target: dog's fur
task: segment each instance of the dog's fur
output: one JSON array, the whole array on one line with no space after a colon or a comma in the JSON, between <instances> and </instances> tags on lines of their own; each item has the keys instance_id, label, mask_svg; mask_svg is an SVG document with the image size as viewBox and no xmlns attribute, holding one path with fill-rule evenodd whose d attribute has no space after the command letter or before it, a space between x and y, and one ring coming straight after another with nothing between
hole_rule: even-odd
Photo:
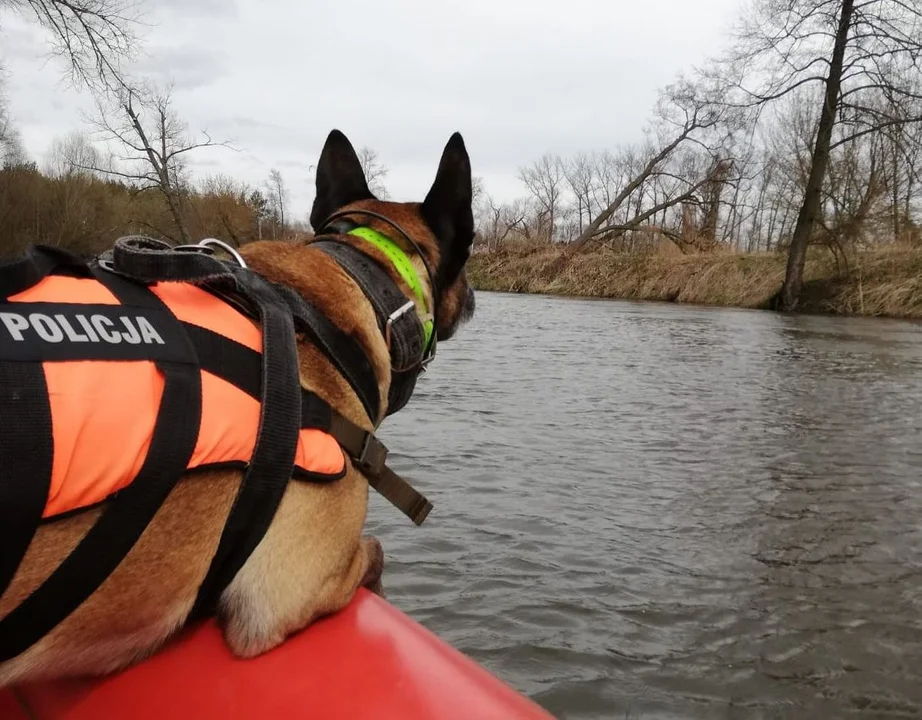
<instances>
[{"instance_id":1,"label":"dog's fur","mask_svg":"<svg viewBox=\"0 0 922 720\"><path fill-rule=\"evenodd\" d=\"M103 674L125 667L153 653L186 622L242 478L239 470L189 473L181 479L127 557L88 600L29 650L0 665L0 686L39 678ZM365 478L349 465L345 478L333 483L290 482L271 524L261 542L221 596L219 616L227 643L236 655L247 658L267 651L320 616L342 609L362 584L379 592L384 553L376 539L362 535L369 489ZM317 166L317 193L310 219L315 228L331 213L344 207L374 210L397 222L419 245L436 271L436 287L431 289L422 263L394 229L378 220L356 216L356 220L375 228L405 246L417 268L428 297L437 299L438 340L451 338L459 324L473 314L473 296L463 271L473 240L470 162L461 136L455 133L446 145L433 186L423 203L385 203L372 196L351 143L336 129L328 137ZM383 417L390 380L389 354L369 302L350 278L328 256L306 244L261 241L243 246L241 253L250 267L269 279L288 284L361 343L372 362L379 387ZM0 598L0 618L6 615L47 578L95 522L102 508L96 508L41 525L9 589ZM323 353L298 337L301 382L353 422L372 431L358 398ZM366 253L377 255L377 249L352 237L349 241ZM379 256L409 298L412 294L383 256Z\"/></svg>"}]
</instances>

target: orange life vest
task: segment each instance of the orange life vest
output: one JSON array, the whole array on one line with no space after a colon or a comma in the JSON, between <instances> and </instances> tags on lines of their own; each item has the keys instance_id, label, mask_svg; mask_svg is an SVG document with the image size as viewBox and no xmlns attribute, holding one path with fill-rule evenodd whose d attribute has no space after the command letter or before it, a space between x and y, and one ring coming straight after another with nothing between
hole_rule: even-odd
<instances>
[{"instance_id":1,"label":"orange life vest","mask_svg":"<svg viewBox=\"0 0 922 720\"><path fill-rule=\"evenodd\" d=\"M116 491L129 485L146 459L165 382L152 361L114 362L103 360L82 360L69 362L44 362L44 370L50 401L54 451L51 485L43 515L44 519L101 502ZM111 292L96 279L49 275L29 289L7 298L11 303L0 311L0 344L55 343L156 346L166 341L143 314L128 312L104 315L96 311L99 305L120 305ZM260 402L237 386L203 369L201 421L197 441L187 469L245 465L252 455L258 430ZM240 311L205 290L187 283L170 282L154 284L151 289L180 321L205 328L259 353L262 340L260 327ZM340 478L346 470L342 448L330 434L315 428L301 428L295 458L295 475L314 480L328 480ZM47 312L42 312L43 303L67 304L69 312Z\"/></svg>"}]
</instances>

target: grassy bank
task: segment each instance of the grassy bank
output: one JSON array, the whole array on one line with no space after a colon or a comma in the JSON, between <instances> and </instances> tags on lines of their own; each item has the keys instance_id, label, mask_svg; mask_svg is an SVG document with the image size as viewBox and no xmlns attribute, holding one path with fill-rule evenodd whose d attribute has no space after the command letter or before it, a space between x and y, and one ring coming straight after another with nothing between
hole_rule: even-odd
<instances>
[{"instance_id":1,"label":"grassy bank","mask_svg":"<svg viewBox=\"0 0 922 720\"><path fill-rule=\"evenodd\" d=\"M784 276L786 259L783 255L718 253L688 256L661 252L648 254L616 252L605 249L589 251L576 255L558 276L552 269L561 252L558 246L513 245L497 251L474 253L469 266L470 278L477 289L509 292L542 293L570 296L654 300L765 309L781 287ZM837 266L831 254L818 248L808 259L801 311L817 313L922 318L922 248L884 247L863 252L849 258L849 273Z\"/></svg>"}]
</instances>

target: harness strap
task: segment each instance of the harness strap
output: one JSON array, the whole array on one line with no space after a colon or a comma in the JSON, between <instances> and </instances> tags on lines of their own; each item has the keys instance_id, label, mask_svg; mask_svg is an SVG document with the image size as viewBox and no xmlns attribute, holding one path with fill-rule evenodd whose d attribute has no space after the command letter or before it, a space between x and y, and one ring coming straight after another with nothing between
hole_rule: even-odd
<instances>
[{"instance_id":1,"label":"harness strap","mask_svg":"<svg viewBox=\"0 0 922 720\"><path fill-rule=\"evenodd\" d=\"M387 449L374 434L359 427L332 409L330 405L314 393L301 388L301 428L318 428L330 433L351 458L354 464L365 476L371 486L418 525L424 521L432 507L431 503L405 480L386 467ZM261 393L260 364L260 353L229 338L192 324L184 324L187 332L198 353L201 368L224 379L255 398L259 398Z\"/></svg>"},{"instance_id":2,"label":"harness strap","mask_svg":"<svg viewBox=\"0 0 922 720\"><path fill-rule=\"evenodd\" d=\"M163 375L165 383L149 450L141 469L130 485L113 495L110 503L76 547L39 587L0 621L0 661L5 661L25 651L82 604L109 576L133 547L187 467L196 443L201 413L201 375L192 357L191 361L157 360L156 365ZM107 287L125 304L168 308L154 295L141 286L122 283L115 278L108 278Z\"/></svg>"},{"instance_id":3,"label":"harness strap","mask_svg":"<svg viewBox=\"0 0 922 720\"><path fill-rule=\"evenodd\" d=\"M236 276L240 288L258 307L262 326L261 401L260 423L254 451L207 574L199 590L191 617L197 617L214 609L223 590L232 580L265 534L285 491L294 466L301 416L301 394L295 389L300 387L295 331L292 317L268 283L255 274L247 273Z\"/></svg>"},{"instance_id":4,"label":"harness strap","mask_svg":"<svg viewBox=\"0 0 922 720\"><path fill-rule=\"evenodd\" d=\"M432 504L406 481L386 465L388 450L374 435L356 426L339 414L332 410L330 432L351 456L356 466L364 475L372 487L414 522L418 526L422 524L432 508Z\"/></svg>"},{"instance_id":5,"label":"harness strap","mask_svg":"<svg viewBox=\"0 0 922 720\"><path fill-rule=\"evenodd\" d=\"M0 468L16 468L28 481L24 483L2 482L0 488L0 596L7 589L26 552L41 519L50 488L53 462L53 443L51 410L44 370L39 364L0 360ZM25 256L0 265L0 298L5 299L30 287L60 266L68 266L78 272L86 267L79 258L64 251L44 246L31 246Z\"/></svg>"},{"instance_id":6,"label":"harness strap","mask_svg":"<svg viewBox=\"0 0 922 720\"><path fill-rule=\"evenodd\" d=\"M0 265L0 296L5 298L28 289L56 270L65 270L70 273L88 277L89 273L85 262L78 256L60 248L42 245L29 246L25 255Z\"/></svg>"},{"instance_id":7,"label":"harness strap","mask_svg":"<svg viewBox=\"0 0 922 720\"><path fill-rule=\"evenodd\" d=\"M52 475L53 443L51 409L44 371L41 364L4 361L0 363L0 466L6 474L13 467L26 482L0 481L0 588L0 597L5 592L22 560L41 520L50 489Z\"/></svg>"},{"instance_id":8,"label":"harness strap","mask_svg":"<svg viewBox=\"0 0 922 720\"><path fill-rule=\"evenodd\" d=\"M289 287L273 283L273 287L287 303L292 313L297 329L308 334L312 340L326 355L355 391L371 423L376 424L380 409L380 394L373 366L362 348L354 338L343 331L315 307Z\"/></svg>"}]
</instances>

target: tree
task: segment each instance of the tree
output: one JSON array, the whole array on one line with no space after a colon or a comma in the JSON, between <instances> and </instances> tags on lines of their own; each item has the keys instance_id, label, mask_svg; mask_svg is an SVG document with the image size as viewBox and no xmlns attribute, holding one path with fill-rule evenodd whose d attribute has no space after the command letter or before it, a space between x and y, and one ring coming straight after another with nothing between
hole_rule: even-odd
<instances>
[{"instance_id":1,"label":"tree","mask_svg":"<svg viewBox=\"0 0 922 720\"><path fill-rule=\"evenodd\" d=\"M0 93L0 167L9 167L23 163L26 159L19 132L15 127L10 117L6 98Z\"/></svg>"},{"instance_id":2,"label":"tree","mask_svg":"<svg viewBox=\"0 0 922 720\"><path fill-rule=\"evenodd\" d=\"M388 198L388 194L383 182L390 170L380 161L377 151L367 146L362 146L357 153L357 154L369 188L373 194L383 200Z\"/></svg>"},{"instance_id":3,"label":"tree","mask_svg":"<svg viewBox=\"0 0 922 720\"><path fill-rule=\"evenodd\" d=\"M229 147L227 142L215 142L207 132L203 132L204 139L189 138L186 125L173 110L170 90L145 89L124 89L118 92L114 107L110 108L97 99L97 116L93 121L102 136L120 146L120 153L115 153L108 167L91 166L84 168L129 181L139 191L156 190L161 194L168 207L170 215L183 243L187 244L192 241L184 216L184 198L188 190L184 163L189 152L208 147Z\"/></svg>"},{"instance_id":4,"label":"tree","mask_svg":"<svg viewBox=\"0 0 922 720\"><path fill-rule=\"evenodd\" d=\"M47 169L48 174L53 177L63 177L73 175L87 175L95 173L92 168L101 167L101 161L98 149L94 146L86 133L80 130L75 130L62 137L53 138Z\"/></svg>"},{"instance_id":5,"label":"tree","mask_svg":"<svg viewBox=\"0 0 922 720\"><path fill-rule=\"evenodd\" d=\"M785 279L778 303L783 310L795 310L801 293L807 248L823 212L823 187L833 149L864 136L922 120L918 83L922 50L922 9L916 1L894 0L759 0L752 15L745 19L737 35L737 43L723 65L723 71L734 79L735 91L726 101L741 106L757 107L776 100L810 84L823 88L815 120L808 175L791 242ZM885 107L874 101L881 95L889 101ZM843 126L837 138L834 131Z\"/></svg>"},{"instance_id":6,"label":"tree","mask_svg":"<svg viewBox=\"0 0 922 720\"><path fill-rule=\"evenodd\" d=\"M597 159L584 153L580 153L564 164L564 175L576 202L577 221L578 231L581 235L584 228L584 217L587 224L592 218L593 195L598 182L597 175L598 163Z\"/></svg>"},{"instance_id":7,"label":"tree","mask_svg":"<svg viewBox=\"0 0 922 720\"><path fill-rule=\"evenodd\" d=\"M200 184L191 204L195 209L200 232L207 236L228 237L235 246L239 246L248 240L253 239L254 225L259 225L249 201L249 188L243 183L223 174L206 176Z\"/></svg>"},{"instance_id":8,"label":"tree","mask_svg":"<svg viewBox=\"0 0 922 720\"><path fill-rule=\"evenodd\" d=\"M286 224L285 215L285 211L288 195L281 172L276 169L272 169L269 174L269 178L266 184L268 195L268 200L270 208L278 218L278 226L284 235Z\"/></svg>"},{"instance_id":9,"label":"tree","mask_svg":"<svg viewBox=\"0 0 922 720\"><path fill-rule=\"evenodd\" d=\"M270 202L262 192L258 189L254 189L249 196L247 202L253 213L257 223L257 239L262 240L262 223L272 216L272 212Z\"/></svg>"},{"instance_id":10,"label":"tree","mask_svg":"<svg viewBox=\"0 0 922 720\"><path fill-rule=\"evenodd\" d=\"M489 250L496 250L509 236L513 231L518 230L524 234L526 230L526 218L528 211L528 202L524 199L518 199L510 203L499 204L485 192L477 206L477 222L478 234Z\"/></svg>"},{"instance_id":11,"label":"tree","mask_svg":"<svg viewBox=\"0 0 922 720\"><path fill-rule=\"evenodd\" d=\"M719 93L719 89L704 90L682 80L664 90L658 105L657 145L651 144L645 152L645 158L638 164L631 157L626 166L636 168L618 194L593 218L569 247L558 266L561 270L567 258L597 236L626 232L639 226L674 207L701 202L698 194L701 189L711 184L719 177L721 183L728 180L727 134L738 128L740 119L732 112L713 103L713 94ZM653 181L654 203L645 209L641 197L623 221L612 223L612 219L634 194ZM679 236L662 226L661 230L674 240ZM670 168L666 163L677 158L674 168ZM691 147L683 157L679 151Z\"/></svg>"},{"instance_id":12,"label":"tree","mask_svg":"<svg viewBox=\"0 0 922 720\"><path fill-rule=\"evenodd\" d=\"M120 67L121 62L134 56L137 43L134 27L137 23L135 0L0 0L0 9L10 8L23 14L31 14L50 36L53 54L65 58L69 66L72 81L96 90L110 90L124 88L124 83Z\"/></svg>"},{"instance_id":13,"label":"tree","mask_svg":"<svg viewBox=\"0 0 922 720\"><path fill-rule=\"evenodd\" d=\"M546 154L531 165L519 170L519 178L526 187L542 213L547 219L546 237L548 241L554 241L556 224L561 212L561 208L566 181L564 165L559 156Z\"/></svg>"}]
</instances>

